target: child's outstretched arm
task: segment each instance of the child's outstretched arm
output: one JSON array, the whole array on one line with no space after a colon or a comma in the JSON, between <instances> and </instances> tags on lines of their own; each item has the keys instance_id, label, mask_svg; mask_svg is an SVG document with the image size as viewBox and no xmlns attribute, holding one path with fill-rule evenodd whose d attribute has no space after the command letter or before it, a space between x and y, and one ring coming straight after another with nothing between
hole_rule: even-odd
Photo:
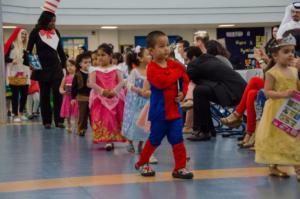
<instances>
[{"instance_id":1,"label":"child's outstretched arm","mask_svg":"<svg viewBox=\"0 0 300 199\"><path fill-rule=\"evenodd\" d=\"M275 79L271 74L267 73L266 72L265 84L264 89L266 97L269 98L275 99L288 98L292 96L296 91L295 90L279 91L275 91L274 88Z\"/></svg>"}]
</instances>

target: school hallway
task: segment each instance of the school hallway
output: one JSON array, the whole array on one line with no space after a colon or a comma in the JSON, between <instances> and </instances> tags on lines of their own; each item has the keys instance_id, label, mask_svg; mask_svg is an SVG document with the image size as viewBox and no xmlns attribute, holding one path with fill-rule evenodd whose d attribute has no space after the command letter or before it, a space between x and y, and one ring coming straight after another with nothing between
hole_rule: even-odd
<instances>
[{"instance_id":1,"label":"school hallway","mask_svg":"<svg viewBox=\"0 0 300 199\"><path fill-rule=\"evenodd\" d=\"M84 139L74 134L69 134L64 130L54 128L46 131L39 122L20 124L10 124L0 127L0 199L13 199L17 198L28 199L54 198L73 199L96 199L107 198L111 199L152 198L182 198L237 199L243 198L248 199L279 199L283 198L290 199L300 199L300 184L296 179L293 168L289 167L283 168L293 175L288 179L280 179L268 176L268 168L254 163L254 152L238 148L236 144L236 138L224 138L220 135L208 142L185 142L191 159L188 165L194 172L194 180L174 180L171 175L173 160L171 148L166 139L156 153L159 163L153 166L157 173L156 177L145 178L140 176L133 166L139 155L127 153L126 144L117 144L114 151L106 152L103 145L92 145L90 130Z\"/></svg>"}]
</instances>

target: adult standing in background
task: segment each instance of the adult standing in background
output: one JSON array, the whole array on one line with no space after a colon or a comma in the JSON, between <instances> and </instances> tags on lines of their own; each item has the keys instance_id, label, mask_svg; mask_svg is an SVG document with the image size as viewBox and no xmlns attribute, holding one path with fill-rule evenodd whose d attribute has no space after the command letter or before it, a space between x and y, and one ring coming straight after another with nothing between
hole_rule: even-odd
<instances>
[{"instance_id":1,"label":"adult standing in background","mask_svg":"<svg viewBox=\"0 0 300 199\"><path fill-rule=\"evenodd\" d=\"M66 63L66 57L63 49L59 32L55 27L56 18L55 11L57 7L58 1L54 0L50 1L49 0L45 2L43 9L45 10L41 14L36 26L30 34L27 50L32 53L34 46L36 46L36 51L40 61L42 68L41 70L34 70L31 78L39 82L40 88L41 109L41 113L44 127L47 129L51 129L52 119L52 111L50 103L50 97L52 92L53 97L54 111L54 120L56 127L60 128L64 128L64 120L60 116L60 110L62 102L62 97L59 92L59 88L61 81L63 77L63 72L62 68L64 68Z\"/></svg>"},{"instance_id":2,"label":"adult standing in background","mask_svg":"<svg viewBox=\"0 0 300 199\"><path fill-rule=\"evenodd\" d=\"M281 23L276 36L276 39L282 39L284 33L288 31L288 30L299 29L300 29L300 2L295 2L286 7L285 15Z\"/></svg>"},{"instance_id":3,"label":"adult standing in background","mask_svg":"<svg viewBox=\"0 0 300 199\"><path fill-rule=\"evenodd\" d=\"M26 30L21 29L18 34L16 39L13 44L13 48L10 53L9 57L12 62L7 65L7 83L10 87L12 92L12 108L14 116L13 122L17 122L26 121L27 117L24 115L24 111L27 99L28 91L28 85L30 85L30 71L26 57L26 48L28 40L28 35Z\"/></svg>"},{"instance_id":4,"label":"adult standing in background","mask_svg":"<svg viewBox=\"0 0 300 199\"><path fill-rule=\"evenodd\" d=\"M265 48L265 53L269 56L271 57L270 49L274 44L276 41L276 37L279 27L280 26L274 26L271 28L272 34L271 39L266 43Z\"/></svg>"}]
</instances>

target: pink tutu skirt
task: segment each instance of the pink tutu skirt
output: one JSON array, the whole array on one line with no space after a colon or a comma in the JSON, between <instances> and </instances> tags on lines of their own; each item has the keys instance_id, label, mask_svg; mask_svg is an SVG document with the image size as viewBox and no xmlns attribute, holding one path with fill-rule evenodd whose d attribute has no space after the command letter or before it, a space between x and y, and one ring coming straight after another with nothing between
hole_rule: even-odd
<instances>
[{"instance_id":1,"label":"pink tutu skirt","mask_svg":"<svg viewBox=\"0 0 300 199\"><path fill-rule=\"evenodd\" d=\"M64 95L64 96L61 108L60 115L61 117L66 118L73 117L77 117L79 114L79 112L77 100L76 101L75 105L72 105L71 102L72 98L71 95Z\"/></svg>"}]
</instances>

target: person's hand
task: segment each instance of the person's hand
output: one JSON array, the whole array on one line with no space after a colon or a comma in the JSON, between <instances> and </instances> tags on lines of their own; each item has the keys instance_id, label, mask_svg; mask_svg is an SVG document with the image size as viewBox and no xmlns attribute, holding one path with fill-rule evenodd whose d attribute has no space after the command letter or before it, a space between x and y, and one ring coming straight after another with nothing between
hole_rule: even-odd
<instances>
[{"instance_id":1,"label":"person's hand","mask_svg":"<svg viewBox=\"0 0 300 199\"><path fill-rule=\"evenodd\" d=\"M141 88L137 88L136 92L137 91L136 93L140 96L143 96L143 90Z\"/></svg>"},{"instance_id":2,"label":"person's hand","mask_svg":"<svg viewBox=\"0 0 300 199\"><path fill-rule=\"evenodd\" d=\"M176 96L175 101L179 103L180 102L184 99L184 96L182 92L179 92L177 98Z\"/></svg>"},{"instance_id":3,"label":"person's hand","mask_svg":"<svg viewBox=\"0 0 300 199\"><path fill-rule=\"evenodd\" d=\"M286 91L284 91L282 92L282 96L283 98L287 98L291 97L298 92L295 90L290 89Z\"/></svg>"},{"instance_id":4,"label":"person's hand","mask_svg":"<svg viewBox=\"0 0 300 199\"><path fill-rule=\"evenodd\" d=\"M71 105L74 106L75 106L76 102L76 100L74 99L71 100Z\"/></svg>"},{"instance_id":5,"label":"person's hand","mask_svg":"<svg viewBox=\"0 0 300 199\"><path fill-rule=\"evenodd\" d=\"M151 91L149 90L142 90L141 95L142 96L146 98L149 98L151 95Z\"/></svg>"},{"instance_id":6,"label":"person's hand","mask_svg":"<svg viewBox=\"0 0 300 199\"><path fill-rule=\"evenodd\" d=\"M60 94L63 95L67 94L66 93L66 91L64 90L60 90Z\"/></svg>"},{"instance_id":7,"label":"person's hand","mask_svg":"<svg viewBox=\"0 0 300 199\"><path fill-rule=\"evenodd\" d=\"M132 86L131 89L132 92L139 94L140 90L140 89L134 86Z\"/></svg>"},{"instance_id":8,"label":"person's hand","mask_svg":"<svg viewBox=\"0 0 300 199\"><path fill-rule=\"evenodd\" d=\"M293 65L292 66L297 68L299 72L300 70L300 58L295 58L293 62Z\"/></svg>"},{"instance_id":9,"label":"person's hand","mask_svg":"<svg viewBox=\"0 0 300 199\"><path fill-rule=\"evenodd\" d=\"M18 64L16 59L15 58L12 62L13 65L17 65Z\"/></svg>"},{"instance_id":10,"label":"person's hand","mask_svg":"<svg viewBox=\"0 0 300 199\"><path fill-rule=\"evenodd\" d=\"M107 97L110 98L112 98L116 96L117 95L115 91L113 90L109 90L109 93Z\"/></svg>"},{"instance_id":11,"label":"person's hand","mask_svg":"<svg viewBox=\"0 0 300 199\"><path fill-rule=\"evenodd\" d=\"M102 96L107 97L109 96L110 92L108 89L104 89L102 92Z\"/></svg>"}]
</instances>

